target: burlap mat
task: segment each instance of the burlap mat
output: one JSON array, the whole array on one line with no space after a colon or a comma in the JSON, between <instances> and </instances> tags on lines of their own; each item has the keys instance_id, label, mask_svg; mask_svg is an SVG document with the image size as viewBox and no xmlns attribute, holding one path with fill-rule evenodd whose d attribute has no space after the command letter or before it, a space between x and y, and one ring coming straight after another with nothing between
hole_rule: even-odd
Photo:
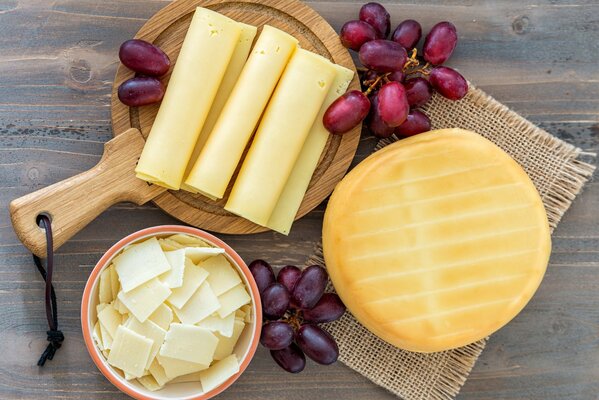
<instances>
[{"instance_id":1,"label":"burlap mat","mask_svg":"<svg viewBox=\"0 0 599 400\"><path fill-rule=\"evenodd\" d=\"M423 109L430 117L433 129L456 127L472 130L481 134L496 144L513 157L528 173L543 199L552 231L593 172L594 167L579 160L581 150L551 135L512 111L472 85L470 91L465 98L457 102L448 101L437 94ZM336 339L340 349L339 360L377 384L406 400L441 399L452 399L457 395L485 346L485 340L454 350L430 354L414 353L398 349L377 338L362 326L347 312L340 320L326 325L327 329ZM324 264L320 246L306 264ZM375 151L397 140L393 137L379 141Z\"/></svg>"}]
</instances>

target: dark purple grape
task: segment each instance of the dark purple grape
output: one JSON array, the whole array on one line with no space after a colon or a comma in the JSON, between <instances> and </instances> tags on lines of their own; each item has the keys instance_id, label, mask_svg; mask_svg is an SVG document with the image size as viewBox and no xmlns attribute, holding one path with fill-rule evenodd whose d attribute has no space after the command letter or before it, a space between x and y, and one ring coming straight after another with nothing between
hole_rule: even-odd
<instances>
[{"instance_id":1,"label":"dark purple grape","mask_svg":"<svg viewBox=\"0 0 599 400\"><path fill-rule=\"evenodd\" d=\"M426 36L423 48L423 56L426 61L434 65L439 65L444 63L450 57L456 46L458 38L457 37L456 27L451 22L444 21L435 25Z\"/></svg>"},{"instance_id":2,"label":"dark purple grape","mask_svg":"<svg viewBox=\"0 0 599 400\"><path fill-rule=\"evenodd\" d=\"M344 94L333 102L326 111L323 117L323 123L326 129L331 133L340 135L348 132L360 124L367 115L370 108L370 102L366 96L358 90L353 90Z\"/></svg>"},{"instance_id":3,"label":"dark purple grape","mask_svg":"<svg viewBox=\"0 0 599 400\"><path fill-rule=\"evenodd\" d=\"M294 336L294 330L288 323L281 321L271 321L263 325L260 340L261 344L265 347L272 350L280 350L286 348L293 342Z\"/></svg>"},{"instance_id":4,"label":"dark purple grape","mask_svg":"<svg viewBox=\"0 0 599 400\"><path fill-rule=\"evenodd\" d=\"M464 97L468 91L468 84L465 78L455 70L448 67L441 66L433 68L429 77L429 81L432 87L444 97L453 100L458 100Z\"/></svg>"},{"instance_id":5,"label":"dark purple grape","mask_svg":"<svg viewBox=\"0 0 599 400\"><path fill-rule=\"evenodd\" d=\"M274 273L270 264L263 260L259 259L251 262L248 267L258 287L260 294L270 285L275 282L275 278Z\"/></svg>"},{"instance_id":6,"label":"dark purple grape","mask_svg":"<svg viewBox=\"0 0 599 400\"><path fill-rule=\"evenodd\" d=\"M392 35L392 40L398 43L403 47L407 49L411 49L415 47L419 41L421 37L422 33L422 29L420 24L417 21L410 19L401 22L394 31Z\"/></svg>"},{"instance_id":7,"label":"dark purple grape","mask_svg":"<svg viewBox=\"0 0 599 400\"><path fill-rule=\"evenodd\" d=\"M366 67L382 73L402 70L407 60L407 52L402 46L395 42L388 40L373 40L362 45L359 52L359 58L361 63Z\"/></svg>"},{"instance_id":8,"label":"dark purple grape","mask_svg":"<svg viewBox=\"0 0 599 400\"><path fill-rule=\"evenodd\" d=\"M363 81L373 81L377 79L378 75L378 74L376 71L372 70L368 70L364 73L363 77Z\"/></svg>"},{"instance_id":9,"label":"dark purple grape","mask_svg":"<svg viewBox=\"0 0 599 400\"><path fill-rule=\"evenodd\" d=\"M162 100L165 92L165 88L161 81L153 77L140 76L129 79L121 84L118 89L118 96L120 101L124 104L131 107L136 107L156 103Z\"/></svg>"},{"instance_id":10,"label":"dark purple grape","mask_svg":"<svg viewBox=\"0 0 599 400\"><path fill-rule=\"evenodd\" d=\"M277 281L286 287L291 294L295 286L301 275L301 270L295 266L289 265L282 268L279 272L277 276Z\"/></svg>"},{"instance_id":11,"label":"dark purple grape","mask_svg":"<svg viewBox=\"0 0 599 400\"><path fill-rule=\"evenodd\" d=\"M375 30L379 39L388 37L390 30L390 15L387 11L381 4L374 2L370 2L362 6L359 13L359 19L371 25Z\"/></svg>"},{"instance_id":12,"label":"dark purple grape","mask_svg":"<svg viewBox=\"0 0 599 400\"><path fill-rule=\"evenodd\" d=\"M429 131L431 127L430 119L422 112L418 110L412 110L408 116L406 121L401 125L395 128L395 133L402 136L410 136Z\"/></svg>"},{"instance_id":13,"label":"dark purple grape","mask_svg":"<svg viewBox=\"0 0 599 400\"><path fill-rule=\"evenodd\" d=\"M393 127L399 126L401 124L406 120L409 110L409 106L405 90L402 84L398 82L388 82L382 86L378 92L378 102L377 109L381 118L388 126Z\"/></svg>"},{"instance_id":14,"label":"dark purple grape","mask_svg":"<svg viewBox=\"0 0 599 400\"><path fill-rule=\"evenodd\" d=\"M340 39L343 45L344 46L353 50L358 51L363 44L371 40L375 40L377 34L374 28L369 24L365 22L357 20L353 20L345 23L341 29L340 34Z\"/></svg>"},{"instance_id":15,"label":"dark purple grape","mask_svg":"<svg viewBox=\"0 0 599 400\"><path fill-rule=\"evenodd\" d=\"M390 73L387 77L388 80L402 83L405 79L405 74L400 70L396 71L394 71Z\"/></svg>"},{"instance_id":16,"label":"dark purple grape","mask_svg":"<svg viewBox=\"0 0 599 400\"><path fill-rule=\"evenodd\" d=\"M321 323L334 321L340 318L344 313L346 308L337 294L333 293L325 293L316 305L311 309L303 310L303 317L306 322Z\"/></svg>"},{"instance_id":17,"label":"dark purple grape","mask_svg":"<svg viewBox=\"0 0 599 400\"><path fill-rule=\"evenodd\" d=\"M368 117L366 121L368 129L371 133L377 137L382 138L386 138L391 136L394 132L394 128L390 127L383 122L378 111L378 92L371 96L371 101L372 105L371 110Z\"/></svg>"},{"instance_id":18,"label":"dark purple grape","mask_svg":"<svg viewBox=\"0 0 599 400\"><path fill-rule=\"evenodd\" d=\"M314 307L323 295L328 279L328 275L325 269L317 265L312 265L303 270L301 277L297 282L292 294L293 301L302 309L308 309Z\"/></svg>"},{"instance_id":19,"label":"dark purple grape","mask_svg":"<svg viewBox=\"0 0 599 400\"><path fill-rule=\"evenodd\" d=\"M304 368L306 363L305 355L304 354L297 345L292 343L289 347L281 350L271 350L270 353L272 357L278 365L286 371L292 373L297 373L301 372Z\"/></svg>"},{"instance_id":20,"label":"dark purple grape","mask_svg":"<svg viewBox=\"0 0 599 400\"><path fill-rule=\"evenodd\" d=\"M289 307L290 295L288 290L282 285L278 283L273 283L265 289L261 295L263 310L267 318L272 319L277 319L283 316Z\"/></svg>"},{"instance_id":21,"label":"dark purple grape","mask_svg":"<svg viewBox=\"0 0 599 400\"><path fill-rule=\"evenodd\" d=\"M409 105L414 108L421 106L428 102L432 96L432 90L431 86L427 80L421 77L415 77L405 81L404 86L406 90L406 94Z\"/></svg>"},{"instance_id":22,"label":"dark purple grape","mask_svg":"<svg viewBox=\"0 0 599 400\"><path fill-rule=\"evenodd\" d=\"M310 358L319 364L328 365L333 363L337 360L339 353L338 347L333 337L326 331L315 325L310 324L306 324L301 326L295 335L295 340L301 350Z\"/></svg>"},{"instance_id":23,"label":"dark purple grape","mask_svg":"<svg viewBox=\"0 0 599 400\"><path fill-rule=\"evenodd\" d=\"M146 41L137 39L126 40L120 47L119 52L119 58L124 65L130 69L141 74L153 76L161 76L168 72L170 65L170 59L160 48Z\"/></svg>"}]
</instances>

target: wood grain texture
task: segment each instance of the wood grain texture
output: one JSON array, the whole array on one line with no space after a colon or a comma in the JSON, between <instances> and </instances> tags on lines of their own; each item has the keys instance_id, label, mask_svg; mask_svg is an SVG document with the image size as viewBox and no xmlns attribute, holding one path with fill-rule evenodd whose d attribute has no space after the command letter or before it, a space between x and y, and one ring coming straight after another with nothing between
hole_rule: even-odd
<instances>
[{"instance_id":1,"label":"wood grain texture","mask_svg":"<svg viewBox=\"0 0 599 400\"><path fill-rule=\"evenodd\" d=\"M168 54L174 64L196 7L203 6L223 14L237 21L256 26L260 29L265 23L291 34L298 39L302 48L312 51L355 71L355 67L347 50L340 43L330 25L311 8L296 0L181 0L172 3L158 12L141 28L135 37L152 42ZM223 209L235 180L235 174L222 199L214 201L204 196L183 191L166 191L153 200L155 204L179 220L203 229L224 233L251 233L262 232L269 230ZM360 137L360 128L356 128L341 137L331 134L296 217L300 218L313 209L325 199L344 175L354 156ZM120 102L117 95L118 86L124 81L133 77L135 73L119 64L113 87L112 98L112 118L113 134L117 135L130 127L138 128L147 138L159 108L159 104L138 108L130 108ZM348 90L359 88L357 72ZM167 85L170 73L161 80ZM289 112L301 112L301 110L293 110Z\"/></svg>"},{"instance_id":2,"label":"wood grain texture","mask_svg":"<svg viewBox=\"0 0 599 400\"><path fill-rule=\"evenodd\" d=\"M7 209L10 200L94 167L101 157L104 143L111 138L110 99L112 84L118 63L117 50L121 42L133 36L151 15L168 2L153 0L105 0L101 2L82 0L0 0L0 251L0 399L126 399L99 374L84 349L79 318L80 300L87 275L102 253L123 236L147 226L178 222L153 205L139 206L125 203L112 207L59 249L55 273L60 323L67 339L55 358L41 370L35 364L46 343L42 283L27 251L13 233ZM404 0L386 2L394 25L406 18L417 18L426 30L441 18L453 21L459 29L460 42L449 64L461 70L473 83L553 134L589 151L599 151L599 44L598 5L596 1L468 0ZM492 337L459 398L465 400L517 399L540 400L589 400L599 396L599 185L596 180L587 185L553 235L553 252L547 275L530 305L513 321ZM261 348L247 371L220 399L363 399L376 400L395 398L342 365L323 367L310 363L302 375L288 375L276 367L266 351ZM319 238L324 204L296 222L289 238L272 232L250 235L221 235L247 262L260 256L278 265L304 262ZM311 1L307 3L338 30L345 20L356 17L361 1ZM363 135L354 163L364 158L374 146L374 139Z\"/></svg>"},{"instance_id":3,"label":"wood grain texture","mask_svg":"<svg viewBox=\"0 0 599 400\"><path fill-rule=\"evenodd\" d=\"M89 170L11 201L10 206L11 221L17 236L30 251L41 257L46 257L45 231L38 226L38 216L44 214L50 217L53 230L53 246L55 250L87 225L96 217L111 206L121 202L130 202L141 205L167 190L158 186L149 184L136 178L134 169L145 142L138 129L130 128L105 144L103 156L98 164Z\"/></svg>"}]
</instances>

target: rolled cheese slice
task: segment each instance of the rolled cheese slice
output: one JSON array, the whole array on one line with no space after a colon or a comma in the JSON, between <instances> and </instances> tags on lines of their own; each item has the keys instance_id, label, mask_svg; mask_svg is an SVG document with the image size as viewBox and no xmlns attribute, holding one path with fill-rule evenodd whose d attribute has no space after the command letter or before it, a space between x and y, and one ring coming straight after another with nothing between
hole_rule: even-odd
<instances>
[{"instance_id":1,"label":"rolled cheese slice","mask_svg":"<svg viewBox=\"0 0 599 400\"><path fill-rule=\"evenodd\" d=\"M220 115L185 183L190 188L216 198L222 198L229 183L240 161L246 146L250 139L284 69L298 45L297 39L281 30L265 25Z\"/></svg>"},{"instance_id":2,"label":"rolled cheese slice","mask_svg":"<svg viewBox=\"0 0 599 400\"><path fill-rule=\"evenodd\" d=\"M219 86L241 34L241 26L236 22L218 13L198 6L194 14L168 84L166 92L135 171L140 178L171 189L179 189L188 163Z\"/></svg>"},{"instance_id":3,"label":"rolled cheese slice","mask_svg":"<svg viewBox=\"0 0 599 400\"><path fill-rule=\"evenodd\" d=\"M353 71L344 67L335 64L336 75L332 85L311 128L298 158L269 219L267 227L283 234L289 234L293 222L309 186L310 182L329 137L329 133L323 125L323 118L324 114L332 102L345 93L354 75Z\"/></svg>"},{"instance_id":4,"label":"rolled cheese slice","mask_svg":"<svg viewBox=\"0 0 599 400\"><path fill-rule=\"evenodd\" d=\"M298 49L289 63L278 85L268 106L224 208L259 225L266 225L274 209L318 113L331 87L337 71L333 64L323 57L303 49Z\"/></svg>"},{"instance_id":5,"label":"rolled cheese slice","mask_svg":"<svg viewBox=\"0 0 599 400\"><path fill-rule=\"evenodd\" d=\"M325 261L334 287L352 314L375 335L402 349L420 352L437 352L463 346L486 337L506 324L521 311L536 291L545 273L551 248L549 226L541 198L524 170L508 155L492 143L475 133L458 129L446 129L417 135L390 145L366 159L350 172L336 188L328 204L323 224L323 244Z\"/></svg>"},{"instance_id":6,"label":"rolled cheese slice","mask_svg":"<svg viewBox=\"0 0 599 400\"><path fill-rule=\"evenodd\" d=\"M187 178L210 134L211 133L218 118L237 81L250 52L252 44L258 29L254 26L241 23L237 23L241 26L241 34L223 78L209 112L193 151L192 155L187 165L184 180ZM181 189L196 193L196 190L182 182Z\"/></svg>"}]
</instances>

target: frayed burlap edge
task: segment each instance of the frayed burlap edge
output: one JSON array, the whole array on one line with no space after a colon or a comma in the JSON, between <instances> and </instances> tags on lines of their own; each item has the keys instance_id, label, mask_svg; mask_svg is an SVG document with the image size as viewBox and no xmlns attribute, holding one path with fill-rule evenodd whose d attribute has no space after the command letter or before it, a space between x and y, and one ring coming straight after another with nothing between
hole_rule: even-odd
<instances>
[{"instance_id":1,"label":"frayed burlap edge","mask_svg":"<svg viewBox=\"0 0 599 400\"><path fill-rule=\"evenodd\" d=\"M542 178L536 181L532 178L543 200L552 232L593 173L595 167L579 159L583 155L591 159L596 155L584 151L555 137L531 123L482 91L472 86L465 98L459 102L448 102L436 94L423 110L431 117L434 129L456 127L477 131L511 154L525 169L535 167ZM328 330L337 340L340 348L340 361L392 393L406 400L450 400L457 395L485 347L486 339L460 348L438 353L429 354L413 353L398 349L377 338L356 321L348 311L340 320L326 325ZM553 169L544 170L539 160L527 164L526 157L519 148L510 148L518 134L537 152L545 154L552 160ZM473 110L486 120L480 124L476 121L463 124L446 116L456 111L467 113ZM324 264L321 244L319 244L305 265ZM394 136L378 142L375 152L399 139ZM493 123L498 123L503 127L493 131ZM491 129L490 133L480 132L486 129Z\"/></svg>"}]
</instances>

